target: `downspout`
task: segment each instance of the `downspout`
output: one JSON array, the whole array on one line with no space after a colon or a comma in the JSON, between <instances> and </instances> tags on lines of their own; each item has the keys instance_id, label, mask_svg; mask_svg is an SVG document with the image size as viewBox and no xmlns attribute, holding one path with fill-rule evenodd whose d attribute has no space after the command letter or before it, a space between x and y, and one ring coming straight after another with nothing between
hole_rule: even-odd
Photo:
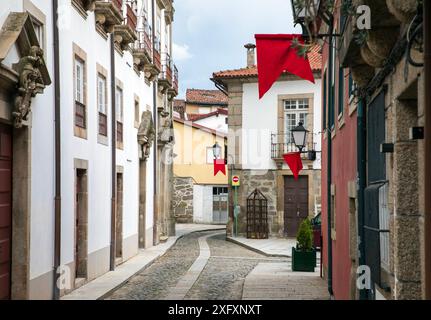
<instances>
[{"instance_id":1,"label":"downspout","mask_svg":"<svg viewBox=\"0 0 431 320\"><path fill-rule=\"evenodd\" d=\"M55 114L55 180L55 200L54 243L54 272L53 291L55 300L60 300L60 289L57 284L60 276L59 269L61 262L61 133L60 110L61 106L60 93L60 61L59 44L58 13L58 0L53 0L53 32L54 66L54 92L55 98L54 102Z\"/></svg>"},{"instance_id":2,"label":"downspout","mask_svg":"<svg viewBox=\"0 0 431 320\"><path fill-rule=\"evenodd\" d=\"M328 291L332 298L333 295L332 258L332 250L331 209L331 196L332 174L332 142L331 129L328 124L327 129L327 154L328 152L327 161L327 226L328 250L327 254L328 258L328 274L327 278L328 286ZM334 20L332 15L329 24L329 35L328 39L329 45L329 66L328 85L329 83L328 89L332 84L333 72L333 52L332 48L333 32L333 26ZM332 90L329 90L330 94L328 95L330 104L329 107L335 108L334 99Z\"/></svg>"},{"instance_id":3,"label":"downspout","mask_svg":"<svg viewBox=\"0 0 431 320\"><path fill-rule=\"evenodd\" d=\"M431 300L431 179L428 177L431 177L431 91L425 89L425 105L424 109L425 121L425 138L424 142L425 146L425 188L424 192L425 204L425 255L425 299ZM425 84L424 88L431 88L431 1L425 0L423 2L424 26L424 66Z\"/></svg>"},{"instance_id":4,"label":"downspout","mask_svg":"<svg viewBox=\"0 0 431 320\"><path fill-rule=\"evenodd\" d=\"M364 193L366 185L366 114L365 100L362 98L359 102L357 112L357 151L358 189L357 193L358 201L358 214L357 218L358 238L358 265L366 265L365 260L365 249L364 219ZM366 290L359 290L359 300L367 300L367 294Z\"/></svg>"},{"instance_id":5,"label":"downspout","mask_svg":"<svg viewBox=\"0 0 431 320\"><path fill-rule=\"evenodd\" d=\"M115 70L115 49L114 36L112 32L110 35L110 45L111 83L111 166L112 164L111 173L111 233L110 256L110 269L111 271L115 270L115 256L116 252L115 243L116 206L116 107L115 103L116 97Z\"/></svg>"},{"instance_id":6,"label":"downspout","mask_svg":"<svg viewBox=\"0 0 431 320\"><path fill-rule=\"evenodd\" d=\"M155 133L154 137L153 160L154 164L153 165L153 230L158 230L157 227L158 207L157 194L158 196L157 187L158 187L157 182L158 162L157 164L158 142L158 122L157 99L157 78L153 82L153 118ZM155 8L156 4L155 0L152 0L152 21L153 29L152 27L153 50L153 64L154 62L154 55L156 42L155 41L155 31L156 27L155 23L156 19L155 18L156 12ZM157 238L154 238L154 231L153 233L153 243L155 244Z\"/></svg>"}]
</instances>

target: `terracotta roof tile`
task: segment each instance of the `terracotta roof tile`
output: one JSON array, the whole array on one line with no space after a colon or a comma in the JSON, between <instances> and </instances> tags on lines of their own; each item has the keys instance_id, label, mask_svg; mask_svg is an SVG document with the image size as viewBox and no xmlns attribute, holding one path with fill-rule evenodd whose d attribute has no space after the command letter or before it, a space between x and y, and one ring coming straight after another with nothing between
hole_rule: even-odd
<instances>
[{"instance_id":1,"label":"terracotta roof tile","mask_svg":"<svg viewBox=\"0 0 431 320\"><path fill-rule=\"evenodd\" d=\"M257 77L258 75L257 67L255 65L254 67L229 70L222 71L214 73L213 76L215 78L234 78L253 77ZM313 71L320 71L321 69L322 57L320 51L320 47L317 45L315 45L308 54L308 58L310 63L310 65Z\"/></svg>"},{"instance_id":2,"label":"terracotta roof tile","mask_svg":"<svg viewBox=\"0 0 431 320\"><path fill-rule=\"evenodd\" d=\"M211 90L191 89L187 89L186 96L186 102L189 103L213 105L228 105L228 97L219 90Z\"/></svg>"},{"instance_id":3,"label":"terracotta roof tile","mask_svg":"<svg viewBox=\"0 0 431 320\"><path fill-rule=\"evenodd\" d=\"M198 121L206 118L211 117L216 115L217 116L221 114L224 115L228 115L228 110L226 109L218 108L217 111L209 112L211 113L201 114L187 114L187 119L194 122L194 121Z\"/></svg>"}]
</instances>

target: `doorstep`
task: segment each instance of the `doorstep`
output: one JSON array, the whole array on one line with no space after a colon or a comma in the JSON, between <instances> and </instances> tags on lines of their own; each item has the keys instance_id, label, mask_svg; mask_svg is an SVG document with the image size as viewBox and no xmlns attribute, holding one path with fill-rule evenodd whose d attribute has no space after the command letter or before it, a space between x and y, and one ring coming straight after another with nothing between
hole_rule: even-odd
<instances>
[{"instance_id":1,"label":"doorstep","mask_svg":"<svg viewBox=\"0 0 431 320\"><path fill-rule=\"evenodd\" d=\"M266 256L273 257L291 257L292 246L294 248L296 244L296 240L292 238L280 238L256 239L248 239L244 237L235 237L227 236L227 240L242 246L253 251L257 252Z\"/></svg>"},{"instance_id":2,"label":"doorstep","mask_svg":"<svg viewBox=\"0 0 431 320\"><path fill-rule=\"evenodd\" d=\"M182 237L188 234L195 232L215 230L222 230L226 227L211 225L189 224L176 224L176 236L169 237L166 242L147 249L141 249L136 256L118 266L114 271L110 271L62 297L61 300L100 300L107 296L113 291L118 288L142 270L148 267L158 258L163 255Z\"/></svg>"}]
</instances>

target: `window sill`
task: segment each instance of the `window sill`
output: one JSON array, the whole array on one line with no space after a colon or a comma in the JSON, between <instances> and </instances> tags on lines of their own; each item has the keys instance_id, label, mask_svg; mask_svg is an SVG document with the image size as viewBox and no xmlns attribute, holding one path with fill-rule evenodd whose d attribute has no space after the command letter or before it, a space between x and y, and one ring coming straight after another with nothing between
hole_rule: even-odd
<instances>
[{"instance_id":1,"label":"window sill","mask_svg":"<svg viewBox=\"0 0 431 320\"><path fill-rule=\"evenodd\" d=\"M86 128L82 128L75 125L74 128L74 135L79 138L86 139L87 139L87 130Z\"/></svg>"},{"instance_id":2,"label":"window sill","mask_svg":"<svg viewBox=\"0 0 431 320\"><path fill-rule=\"evenodd\" d=\"M108 137L100 134L98 134L98 143L106 146L109 146L109 142Z\"/></svg>"},{"instance_id":3,"label":"window sill","mask_svg":"<svg viewBox=\"0 0 431 320\"><path fill-rule=\"evenodd\" d=\"M349 106L349 116L351 116L357 109L358 102L357 104L354 98L353 100L350 101Z\"/></svg>"},{"instance_id":4,"label":"window sill","mask_svg":"<svg viewBox=\"0 0 431 320\"><path fill-rule=\"evenodd\" d=\"M116 144L116 148L120 150L124 150L124 147L123 142L121 142L117 141Z\"/></svg>"},{"instance_id":5,"label":"window sill","mask_svg":"<svg viewBox=\"0 0 431 320\"><path fill-rule=\"evenodd\" d=\"M331 239L334 241L336 241L336 233L335 229L331 229Z\"/></svg>"},{"instance_id":6,"label":"window sill","mask_svg":"<svg viewBox=\"0 0 431 320\"><path fill-rule=\"evenodd\" d=\"M345 124L345 122L344 113L341 113L338 117L338 128L341 129Z\"/></svg>"}]
</instances>

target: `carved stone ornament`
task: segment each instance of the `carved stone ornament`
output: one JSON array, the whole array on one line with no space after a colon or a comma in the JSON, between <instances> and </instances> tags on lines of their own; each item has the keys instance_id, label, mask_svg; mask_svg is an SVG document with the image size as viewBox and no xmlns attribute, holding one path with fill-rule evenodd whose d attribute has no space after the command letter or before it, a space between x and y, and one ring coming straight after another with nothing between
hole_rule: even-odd
<instances>
[{"instance_id":1,"label":"carved stone ornament","mask_svg":"<svg viewBox=\"0 0 431 320\"><path fill-rule=\"evenodd\" d=\"M9 14L0 31L0 63L5 59L13 46L16 46L20 57L18 63L12 64L12 68L18 76L18 81L15 83L14 102L12 113L14 126L18 129L22 127L30 114L32 98L38 94L42 93L45 87L51 84L51 80L44 59L44 55L43 51L40 47L31 19L27 13L13 12Z\"/></svg>"},{"instance_id":2,"label":"carved stone ornament","mask_svg":"<svg viewBox=\"0 0 431 320\"><path fill-rule=\"evenodd\" d=\"M171 118L169 117L169 113L165 112L161 112L160 122L159 137L159 141L163 143L168 143L172 141L172 127L173 123Z\"/></svg>"},{"instance_id":3,"label":"carved stone ornament","mask_svg":"<svg viewBox=\"0 0 431 320\"><path fill-rule=\"evenodd\" d=\"M23 121L26 121L28 115L31 110L31 99L36 96L36 94L42 93L44 86L40 68L44 64L43 57L43 50L36 46L32 46L27 56L23 56L14 67L15 71L19 74L19 80L17 94L14 101L14 109L12 113L14 120L14 126L18 128L22 127Z\"/></svg>"},{"instance_id":4,"label":"carved stone ornament","mask_svg":"<svg viewBox=\"0 0 431 320\"><path fill-rule=\"evenodd\" d=\"M141 122L138 131L138 142L142 149L142 159L146 160L149 156L155 134L155 130L151 111L143 111L141 118Z\"/></svg>"}]
</instances>

